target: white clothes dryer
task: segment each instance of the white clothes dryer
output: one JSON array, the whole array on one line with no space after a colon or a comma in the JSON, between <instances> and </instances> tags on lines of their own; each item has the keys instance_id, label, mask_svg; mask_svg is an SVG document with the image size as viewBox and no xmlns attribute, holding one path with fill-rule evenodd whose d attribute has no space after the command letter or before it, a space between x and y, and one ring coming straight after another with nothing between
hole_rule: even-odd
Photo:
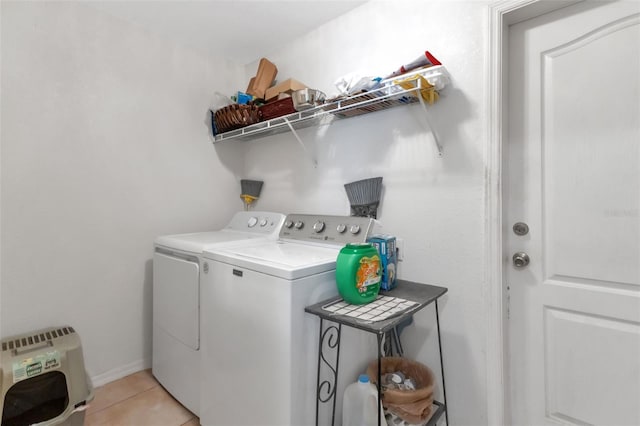
<instances>
[{"instance_id":1,"label":"white clothes dryer","mask_svg":"<svg viewBox=\"0 0 640 426\"><path fill-rule=\"evenodd\" d=\"M200 422L204 426L223 425L310 425L314 423L316 387L318 334L317 318L304 313L304 307L336 295L335 271L337 255L346 243L362 243L379 227L373 219L359 217L289 214L276 241L251 242L240 247L222 247L205 250L202 257L209 270L204 276L202 286L202 382Z\"/></svg>"},{"instance_id":2,"label":"white clothes dryer","mask_svg":"<svg viewBox=\"0 0 640 426\"><path fill-rule=\"evenodd\" d=\"M155 239L155 249L153 261L153 310L152 373L156 378L175 398L196 415L200 414L200 305L202 253L204 249L219 246L231 246L249 241L276 240L285 216L279 213L250 211L237 212L227 226L220 231L162 236Z\"/></svg>"}]
</instances>

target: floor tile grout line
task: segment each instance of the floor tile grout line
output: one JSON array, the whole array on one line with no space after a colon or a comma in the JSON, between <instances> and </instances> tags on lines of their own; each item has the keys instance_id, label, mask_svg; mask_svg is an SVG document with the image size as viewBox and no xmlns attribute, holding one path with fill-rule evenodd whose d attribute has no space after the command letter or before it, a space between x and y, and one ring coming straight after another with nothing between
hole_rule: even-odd
<instances>
[{"instance_id":1,"label":"floor tile grout line","mask_svg":"<svg viewBox=\"0 0 640 426\"><path fill-rule=\"evenodd\" d=\"M129 397L120 400L113 403L93 412L87 414L87 417L91 416L95 414L103 411L114 406L122 403L141 394L160 386L158 383L157 383L152 386L148 388L129 396Z\"/></svg>"},{"instance_id":2,"label":"floor tile grout line","mask_svg":"<svg viewBox=\"0 0 640 426\"><path fill-rule=\"evenodd\" d=\"M94 412L86 416L88 417L92 416L94 414L99 413L107 409L114 407L140 395L147 392L152 390L157 387L159 386L155 384L155 386L139 392L126 398L101 409Z\"/></svg>"},{"instance_id":3,"label":"floor tile grout line","mask_svg":"<svg viewBox=\"0 0 640 426\"><path fill-rule=\"evenodd\" d=\"M172 398L175 400L172 395L167 392L158 382L155 385L143 391L137 393L131 396L120 401L112 404L88 415L87 418L95 414L124 403L129 400L143 394L153 390L153 389L158 388L162 389L165 392ZM178 426L183 426L193 420L198 418L198 416L190 412L191 416L184 422L179 424ZM179 404L178 400L175 402Z\"/></svg>"},{"instance_id":4,"label":"floor tile grout line","mask_svg":"<svg viewBox=\"0 0 640 426\"><path fill-rule=\"evenodd\" d=\"M198 417L194 415L194 416L189 419L180 425L181 426L183 426L187 424ZM198 423L199 425L199 422Z\"/></svg>"}]
</instances>

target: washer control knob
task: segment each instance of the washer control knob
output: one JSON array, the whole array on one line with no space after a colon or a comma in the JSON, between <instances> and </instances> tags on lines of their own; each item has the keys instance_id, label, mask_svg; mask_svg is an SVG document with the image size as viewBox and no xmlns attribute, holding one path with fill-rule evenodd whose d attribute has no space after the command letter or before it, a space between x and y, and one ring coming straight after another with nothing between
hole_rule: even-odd
<instances>
[{"instance_id":1,"label":"washer control knob","mask_svg":"<svg viewBox=\"0 0 640 426\"><path fill-rule=\"evenodd\" d=\"M355 235L359 233L360 231L360 226L356 224L355 225L351 225L351 228L350 226L349 231L350 233Z\"/></svg>"},{"instance_id":2,"label":"washer control knob","mask_svg":"<svg viewBox=\"0 0 640 426\"><path fill-rule=\"evenodd\" d=\"M295 228L299 230L303 228L304 227L304 223L301 221L296 221L294 225Z\"/></svg>"},{"instance_id":3,"label":"washer control knob","mask_svg":"<svg viewBox=\"0 0 640 426\"><path fill-rule=\"evenodd\" d=\"M257 224L258 220L256 217L250 217L248 221L248 227L251 228L255 226Z\"/></svg>"},{"instance_id":4,"label":"washer control knob","mask_svg":"<svg viewBox=\"0 0 640 426\"><path fill-rule=\"evenodd\" d=\"M293 226L293 222L290 220L286 220L284 224L285 227L287 228L291 228Z\"/></svg>"},{"instance_id":5,"label":"washer control knob","mask_svg":"<svg viewBox=\"0 0 640 426\"><path fill-rule=\"evenodd\" d=\"M346 225L342 224L339 224L336 229L337 232L341 234L345 232L346 230Z\"/></svg>"},{"instance_id":6,"label":"washer control knob","mask_svg":"<svg viewBox=\"0 0 640 426\"><path fill-rule=\"evenodd\" d=\"M262 218L264 219L261 219L259 225L261 226L259 227L264 227L268 224L268 220L266 218Z\"/></svg>"},{"instance_id":7,"label":"washer control knob","mask_svg":"<svg viewBox=\"0 0 640 426\"><path fill-rule=\"evenodd\" d=\"M313 229L316 232L314 233L319 233L323 231L325 227L325 223L321 221L319 221L314 224Z\"/></svg>"}]
</instances>

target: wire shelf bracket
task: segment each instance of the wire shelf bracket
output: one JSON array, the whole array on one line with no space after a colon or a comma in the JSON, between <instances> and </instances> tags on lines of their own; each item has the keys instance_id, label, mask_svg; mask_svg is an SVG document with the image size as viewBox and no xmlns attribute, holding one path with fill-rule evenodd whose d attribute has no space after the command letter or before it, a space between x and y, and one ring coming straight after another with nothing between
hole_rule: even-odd
<instances>
[{"instance_id":1,"label":"wire shelf bracket","mask_svg":"<svg viewBox=\"0 0 640 426\"><path fill-rule=\"evenodd\" d=\"M311 160L315 168L316 167L317 167L318 162L314 155L312 155L306 147L304 143L291 123L285 116L283 119L294 137L300 145L304 151Z\"/></svg>"}]
</instances>

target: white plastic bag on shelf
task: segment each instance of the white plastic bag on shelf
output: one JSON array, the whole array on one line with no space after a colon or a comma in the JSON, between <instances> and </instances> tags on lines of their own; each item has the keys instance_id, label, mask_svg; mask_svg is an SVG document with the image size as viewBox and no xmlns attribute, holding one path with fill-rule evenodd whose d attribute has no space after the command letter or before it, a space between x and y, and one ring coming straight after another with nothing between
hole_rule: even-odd
<instances>
[{"instance_id":1,"label":"white plastic bag on shelf","mask_svg":"<svg viewBox=\"0 0 640 426\"><path fill-rule=\"evenodd\" d=\"M362 91L368 91L376 88L379 84L379 78L364 75L360 72L352 72L338 78L334 83L335 87L337 88L341 95L348 95L361 92Z\"/></svg>"}]
</instances>

